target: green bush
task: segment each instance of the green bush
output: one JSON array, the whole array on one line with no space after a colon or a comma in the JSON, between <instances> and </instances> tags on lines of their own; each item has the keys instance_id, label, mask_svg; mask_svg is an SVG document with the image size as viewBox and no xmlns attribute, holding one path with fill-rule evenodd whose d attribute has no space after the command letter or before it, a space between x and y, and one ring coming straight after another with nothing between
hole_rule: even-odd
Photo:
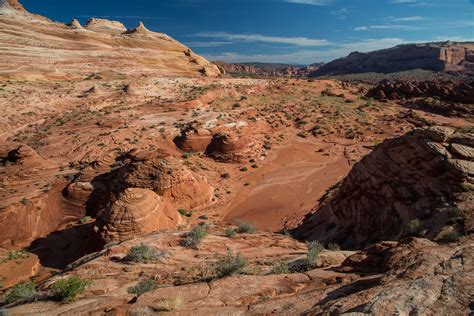
<instances>
[{"instance_id":1,"label":"green bush","mask_svg":"<svg viewBox=\"0 0 474 316\"><path fill-rule=\"evenodd\" d=\"M181 208L177 210L179 211L178 212L183 216L187 217L191 217L195 211L196 210L192 210L188 211L182 208Z\"/></svg>"},{"instance_id":2,"label":"green bush","mask_svg":"<svg viewBox=\"0 0 474 316\"><path fill-rule=\"evenodd\" d=\"M447 232L442 235L441 237L441 241L448 243L455 242L459 241L460 235L460 234L458 231L454 230Z\"/></svg>"},{"instance_id":3,"label":"green bush","mask_svg":"<svg viewBox=\"0 0 474 316\"><path fill-rule=\"evenodd\" d=\"M151 262L157 260L164 255L163 254L163 253L154 249L146 244L144 243L139 244L141 245L134 246L129 249L127 255L124 259L126 261L134 262L139 263L146 263Z\"/></svg>"},{"instance_id":4,"label":"green bush","mask_svg":"<svg viewBox=\"0 0 474 316\"><path fill-rule=\"evenodd\" d=\"M71 302L75 300L77 296L81 294L92 284L91 280L82 279L76 276L73 276L67 279L63 279L58 281L52 285L52 289L54 293L61 301L66 302Z\"/></svg>"},{"instance_id":5,"label":"green bush","mask_svg":"<svg viewBox=\"0 0 474 316\"><path fill-rule=\"evenodd\" d=\"M225 233L226 237L230 237L229 238L234 236L236 235L236 231L231 227L227 227L225 230Z\"/></svg>"},{"instance_id":6,"label":"green bush","mask_svg":"<svg viewBox=\"0 0 474 316\"><path fill-rule=\"evenodd\" d=\"M256 226L251 223L245 222L237 222L237 231L239 234L244 233L248 233L252 234L257 232L257 230Z\"/></svg>"},{"instance_id":7,"label":"green bush","mask_svg":"<svg viewBox=\"0 0 474 316\"><path fill-rule=\"evenodd\" d=\"M196 226L189 232L184 235L184 237L181 242L181 245L188 248L197 248L197 247L207 235L207 233L204 227L202 226Z\"/></svg>"},{"instance_id":8,"label":"green bush","mask_svg":"<svg viewBox=\"0 0 474 316\"><path fill-rule=\"evenodd\" d=\"M308 244L308 251L306 259L309 268L314 268L316 263L316 260L321 251L325 249L323 245L319 242L318 241L314 241Z\"/></svg>"},{"instance_id":9,"label":"green bush","mask_svg":"<svg viewBox=\"0 0 474 316\"><path fill-rule=\"evenodd\" d=\"M215 272L216 277L219 278L236 274L242 274L243 270L247 265L247 261L242 257L240 253L237 253L234 257L232 250L228 249L227 255L218 257L218 259L216 263Z\"/></svg>"},{"instance_id":10,"label":"green bush","mask_svg":"<svg viewBox=\"0 0 474 316\"><path fill-rule=\"evenodd\" d=\"M412 219L408 224L408 231L410 235L419 235L420 231L421 231L422 227L420 220L416 219Z\"/></svg>"},{"instance_id":11,"label":"green bush","mask_svg":"<svg viewBox=\"0 0 474 316\"><path fill-rule=\"evenodd\" d=\"M288 263L286 262L281 262L274 266L273 267L271 271L272 274L287 274L292 273L292 272Z\"/></svg>"},{"instance_id":12,"label":"green bush","mask_svg":"<svg viewBox=\"0 0 474 316\"><path fill-rule=\"evenodd\" d=\"M30 281L26 281L28 282L21 283L14 286L7 292L5 298L5 302L6 304L10 304L21 300L31 301L35 298L36 294L35 284Z\"/></svg>"},{"instance_id":13,"label":"green bush","mask_svg":"<svg viewBox=\"0 0 474 316\"><path fill-rule=\"evenodd\" d=\"M14 260L27 258L29 257L29 253L27 251L23 250L16 250L9 252L8 255L0 260L0 263L3 263Z\"/></svg>"},{"instance_id":14,"label":"green bush","mask_svg":"<svg viewBox=\"0 0 474 316\"><path fill-rule=\"evenodd\" d=\"M336 243L329 243L326 248L329 250L333 251L337 251L341 250L340 246Z\"/></svg>"},{"instance_id":15,"label":"green bush","mask_svg":"<svg viewBox=\"0 0 474 316\"><path fill-rule=\"evenodd\" d=\"M155 281L151 279L149 279L144 281L140 281L136 286L130 287L127 289L127 293L136 295L138 297L142 295L147 292L151 291L157 288L157 285Z\"/></svg>"}]
</instances>

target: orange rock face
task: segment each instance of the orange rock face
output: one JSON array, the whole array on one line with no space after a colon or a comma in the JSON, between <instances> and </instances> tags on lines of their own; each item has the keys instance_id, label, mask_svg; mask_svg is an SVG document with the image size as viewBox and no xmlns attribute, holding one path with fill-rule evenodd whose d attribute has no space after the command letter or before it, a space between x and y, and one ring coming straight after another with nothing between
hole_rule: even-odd
<instances>
[{"instance_id":1,"label":"orange rock face","mask_svg":"<svg viewBox=\"0 0 474 316\"><path fill-rule=\"evenodd\" d=\"M135 238L146 234L152 232L164 229L174 229L178 224L182 223L182 219L176 210L167 209L158 195L152 191L147 189L131 188L125 190L111 205L102 215L99 219L99 234L105 242L120 242L129 239Z\"/></svg>"},{"instance_id":2,"label":"orange rock face","mask_svg":"<svg viewBox=\"0 0 474 316\"><path fill-rule=\"evenodd\" d=\"M427 129L418 129L402 137L387 140L356 164L333 195L328 197L313 215L309 216L297 231L304 238L330 241L334 240L347 246L357 245L384 240L397 240L409 234L409 227L416 219L417 233L432 239L436 239L445 224L452 209L456 209L462 217L468 219L472 218L474 210L470 202L473 198L473 192L462 187L473 184L474 167L472 147L463 147L463 155L455 151L459 144L472 141L473 134L456 134L453 129L442 127L431 127Z\"/></svg>"}]
</instances>

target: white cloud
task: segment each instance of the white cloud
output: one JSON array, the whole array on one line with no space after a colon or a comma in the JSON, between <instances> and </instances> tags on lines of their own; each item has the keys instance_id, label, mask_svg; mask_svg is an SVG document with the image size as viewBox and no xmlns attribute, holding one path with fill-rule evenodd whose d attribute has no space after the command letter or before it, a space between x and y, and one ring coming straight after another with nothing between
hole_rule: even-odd
<instances>
[{"instance_id":1,"label":"white cloud","mask_svg":"<svg viewBox=\"0 0 474 316\"><path fill-rule=\"evenodd\" d=\"M382 25L372 25L355 27L353 31L359 31L380 30L397 30L408 31L421 30L425 28L418 26L403 25L397 24L384 24Z\"/></svg>"},{"instance_id":2,"label":"white cloud","mask_svg":"<svg viewBox=\"0 0 474 316\"><path fill-rule=\"evenodd\" d=\"M351 12L346 8L342 8L342 9L330 11L330 14L334 16L339 19L346 19L348 15Z\"/></svg>"},{"instance_id":3,"label":"white cloud","mask_svg":"<svg viewBox=\"0 0 474 316\"><path fill-rule=\"evenodd\" d=\"M231 41L258 42L273 43L286 44L298 46L303 46L307 47L316 46L325 46L330 45L333 43L325 39L312 39L304 37L285 37L267 36L259 34L238 34L223 32L204 32L202 33L195 34L191 36L197 37L208 38L216 38Z\"/></svg>"},{"instance_id":4,"label":"white cloud","mask_svg":"<svg viewBox=\"0 0 474 316\"><path fill-rule=\"evenodd\" d=\"M228 62L262 62L279 63L302 64L308 64L321 61L330 61L337 58L343 57L354 51L366 52L386 48L394 46L408 42L400 38L382 38L380 39L368 39L357 42L349 43L342 43L333 48L324 50L311 50L305 49L290 53L280 54L242 54L235 52L229 52L218 54L204 54L204 56L210 60L224 60Z\"/></svg>"},{"instance_id":5,"label":"white cloud","mask_svg":"<svg viewBox=\"0 0 474 316\"><path fill-rule=\"evenodd\" d=\"M308 5L323 6L328 5L334 1L331 0L285 0L283 1L288 3L303 4Z\"/></svg>"},{"instance_id":6,"label":"white cloud","mask_svg":"<svg viewBox=\"0 0 474 316\"><path fill-rule=\"evenodd\" d=\"M187 46L194 47L216 47L221 46L234 44L234 42L228 41L222 41L208 42L195 41L191 42L187 42L183 43Z\"/></svg>"},{"instance_id":7,"label":"white cloud","mask_svg":"<svg viewBox=\"0 0 474 316\"><path fill-rule=\"evenodd\" d=\"M401 17L397 18L393 17L389 18L390 20L395 21L404 22L419 21L424 19L423 17L419 16L412 16L408 17Z\"/></svg>"}]
</instances>

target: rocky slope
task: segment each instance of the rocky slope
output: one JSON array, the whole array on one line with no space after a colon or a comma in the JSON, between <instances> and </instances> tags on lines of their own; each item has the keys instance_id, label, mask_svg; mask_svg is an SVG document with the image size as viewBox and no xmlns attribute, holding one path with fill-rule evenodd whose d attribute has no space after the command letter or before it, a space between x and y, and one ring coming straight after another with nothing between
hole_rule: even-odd
<instances>
[{"instance_id":1,"label":"rocky slope","mask_svg":"<svg viewBox=\"0 0 474 316\"><path fill-rule=\"evenodd\" d=\"M424 81L420 82L414 81L396 81L384 80L367 92L366 96L380 100L395 100L408 106L425 110L426 111L452 116L472 117L474 114L474 82L436 81Z\"/></svg>"},{"instance_id":2,"label":"rocky slope","mask_svg":"<svg viewBox=\"0 0 474 316\"><path fill-rule=\"evenodd\" d=\"M235 76L246 76L269 77L306 77L309 73L317 70L324 64L320 63L317 63L306 66L299 66L278 64L252 63L228 63L221 61L214 62L215 66L216 64L222 73Z\"/></svg>"},{"instance_id":3,"label":"rocky slope","mask_svg":"<svg viewBox=\"0 0 474 316\"><path fill-rule=\"evenodd\" d=\"M346 57L338 59L326 64L317 70L310 73L309 76L312 77L375 72L376 73L391 73L417 69L421 69L442 72L452 72L464 74L474 74L474 44L470 42L465 43L447 42L441 43L411 44L401 45L387 49L375 51L367 53L353 52Z\"/></svg>"},{"instance_id":4,"label":"rocky slope","mask_svg":"<svg viewBox=\"0 0 474 316\"><path fill-rule=\"evenodd\" d=\"M76 19L68 25L54 22L43 17L26 12L17 1L3 0L0 4L0 40L2 44L0 50L2 74L2 78L66 78L74 76L85 76L103 71L109 72L113 70L122 73L132 73L136 71L143 73L156 73L172 75L197 76L201 75L216 76L220 74L216 66L194 53L185 46L165 34L149 31L141 22L135 29L127 30L121 22L92 18L83 28Z\"/></svg>"},{"instance_id":5,"label":"rocky slope","mask_svg":"<svg viewBox=\"0 0 474 316\"><path fill-rule=\"evenodd\" d=\"M474 149L474 134L464 134L446 127L431 127L427 129L417 129L404 136L384 141L370 154L357 163L338 188L328 194L322 204L296 231L301 238L313 240L334 241L352 247L383 240L398 240L408 235L413 234L437 240L442 240L461 233L473 233L473 203Z\"/></svg>"}]
</instances>

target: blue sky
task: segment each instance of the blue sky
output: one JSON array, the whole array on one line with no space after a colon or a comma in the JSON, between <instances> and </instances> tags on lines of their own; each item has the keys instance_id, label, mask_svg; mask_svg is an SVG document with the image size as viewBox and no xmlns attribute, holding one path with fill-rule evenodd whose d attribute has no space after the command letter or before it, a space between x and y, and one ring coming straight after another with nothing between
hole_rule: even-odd
<instances>
[{"instance_id":1,"label":"blue sky","mask_svg":"<svg viewBox=\"0 0 474 316\"><path fill-rule=\"evenodd\" d=\"M29 11L41 14L58 21L67 22L76 17L83 23L90 17L99 17L122 21L127 27L134 27L141 19L149 29L166 33L187 45L195 51L211 60L225 60L231 62L276 62L298 64L305 64L322 61L326 62L346 55L352 51L367 51L394 46L402 43L413 42L452 40L474 40L474 0L283 0L121 0L107 1L87 0L75 1L53 0L23 0L22 3Z\"/></svg>"}]
</instances>

